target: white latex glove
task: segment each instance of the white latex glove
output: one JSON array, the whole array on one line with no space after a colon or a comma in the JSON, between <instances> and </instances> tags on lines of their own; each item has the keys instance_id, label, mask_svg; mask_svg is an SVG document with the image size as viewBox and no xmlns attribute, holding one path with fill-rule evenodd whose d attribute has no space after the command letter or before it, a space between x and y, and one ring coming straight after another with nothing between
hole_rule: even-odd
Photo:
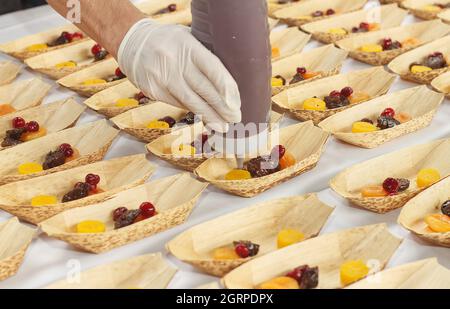
<instances>
[{"instance_id":1,"label":"white latex glove","mask_svg":"<svg viewBox=\"0 0 450 309\"><path fill-rule=\"evenodd\" d=\"M118 53L118 59L121 70L133 84L145 93L149 98L187 109L202 117L204 122L212 129L222 132L228 129L227 123L239 123L241 119L241 104L238 86L231 75L219 59L199 42L190 32L189 28L182 26L160 24L147 18L137 22L128 32L121 44Z\"/></svg>"}]
</instances>

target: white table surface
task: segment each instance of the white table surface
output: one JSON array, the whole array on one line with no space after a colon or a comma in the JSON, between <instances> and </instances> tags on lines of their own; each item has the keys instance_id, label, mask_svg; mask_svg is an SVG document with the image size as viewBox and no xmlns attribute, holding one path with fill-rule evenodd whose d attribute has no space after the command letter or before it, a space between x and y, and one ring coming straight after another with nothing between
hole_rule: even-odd
<instances>
[{"instance_id":1,"label":"white table surface","mask_svg":"<svg viewBox=\"0 0 450 309\"><path fill-rule=\"evenodd\" d=\"M314 192L319 192L319 198L324 202L336 207L321 234L358 226L386 222L394 235L405 239L390 261L387 267L391 267L429 257L437 257L442 265L450 268L450 249L430 245L419 240L396 223L400 209L381 216L352 206L328 188L328 181L340 171L357 163L402 148L450 136L450 102L446 98L431 125L420 131L397 139L373 150L363 149L342 143L332 137L327 144L324 155L315 169L253 198L247 199L234 196L209 185L192 214L185 224L159 234L99 255L78 251L64 242L50 238L41 233L31 244L19 272L14 276L0 283L0 288L40 288L65 277L68 270L68 261L74 259L80 262L83 270L114 261L144 254L161 251L179 270L171 282L168 288L192 288L218 279L197 271L190 266L179 261L165 251L165 244L174 237L194 225L253 204L277 198ZM64 20L46 6L0 16L0 39L1 43L64 24ZM119 138L115 141L105 159L145 152L144 144L122 132ZM54 86L44 104L72 96L81 104L84 99L72 92L57 86L54 81L42 77ZM152 180L181 172L153 156L149 156L150 160L159 166ZM367 68L365 64L347 58L342 71L346 72ZM95 121L103 117L89 110L80 119L79 124ZM390 92L414 86L417 84L404 82L397 78ZM38 75L24 67L19 79L25 79ZM10 217L8 213L0 211L0 222ZM312 40L305 49L310 49L321 45ZM409 23L420 21L409 15L404 22ZM283 126L294 123L292 119L283 119ZM12 59L0 53L0 61ZM368 6L377 5L377 1L370 1Z\"/></svg>"}]
</instances>

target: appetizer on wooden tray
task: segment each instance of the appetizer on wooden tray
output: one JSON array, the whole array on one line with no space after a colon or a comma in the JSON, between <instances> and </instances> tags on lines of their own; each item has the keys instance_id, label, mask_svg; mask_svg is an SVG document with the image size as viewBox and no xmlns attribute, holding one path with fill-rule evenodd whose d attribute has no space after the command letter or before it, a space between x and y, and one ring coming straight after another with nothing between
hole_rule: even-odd
<instances>
[{"instance_id":1,"label":"appetizer on wooden tray","mask_svg":"<svg viewBox=\"0 0 450 309\"><path fill-rule=\"evenodd\" d=\"M418 261L387 269L377 274L375 278L366 278L345 288L349 289L448 289L450 286L450 270L440 264L436 258L429 258L427 259Z\"/></svg>"},{"instance_id":2,"label":"appetizer on wooden tray","mask_svg":"<svg viewBox=\"0 0 450 309\"><path fill-rule=\"evenodd\" d=\"M450 97L450 72L447 72L435 78L431 83L431 84L434 88L440 92L444 93L447 97Z\"/></svg>"},{"instance_id":3,"label":"appetizer on wooden tray","mask_svg":"<svg viewBox=\"0 0 450 309\"><path fill-rule=\"evenodd\" d=\"M39 224L44 232L51 236L66 242L82 250L95 253L101 253L153 235L184 223L189 216L207 185L196 180L186 173L161 179L121 192L108 201L81 208L72 209L55 216Z\"/></svg>"},{"instance_id":4,"label":"appetizer on wooden tray","mask_svg":"<svg viewBox=\"0 0 450 309\"><path fill-rule=\"evenodd\" d=\"M298 243L256 258L244 264L227 274L222 280L225 287L231 289L288 289L341 288L364 278L384 268L387 263L402 241L390 233L385 224L373 225L353 228L324 235Z\"/></svg>"},{"instance_id":5,"label":"appetizer on wooden tray","mask_svg":"<svg viewBox=\"0 0 450 309\"><path fill-rule=\"evenodd\" d=\"M270 35L270 39L272 52L272 60L278 60L299 52L303 49L310 39L311 35L306 34L297 27L290 27L288 28L272 31Z\"/></svg>"},{"instance_id":6,"label":"appetizer on wooden tray","mask_svg":"<svg viewBox=\"0 0 450 309\"><path fill-rule=\"evenodd\" d=\"M93 40L87 40L78 44L48 52L37 56L26 59L25 62L31 69L46 75L53 79L60 79L68 75L81 70L110 57L108 52Z\"/></svg>"},{"instance_id":7,"label":"appetizer on wooden tray","mask_svg":"<svg viewBox=\"0 0 450 309\"><path fill-rule=\"evenodd\" d=\"M351 107L384 94L388 91L395 79L395 75L388 73L381 66L343 74L340 74L314 81L310 83L293 87L283 91L272 98L273 103L280 109L289 113L301 121L311 120L316 124L325 119L333 115Z\"/></svg>"},{"instance_id":8,"label":"appetizer on wooden tray","mask_svg":"<svg viewBox=\"0 0 450 309\"><path fill-rule=\"evenodd\" d=\"M51 29L40 33L29 35L13 41L2 44L0 44L0 51L16 58L23 60L44 53L71 45L78 43L82 40L87 39L86 35L75 26L71 24L68 24L63 26Z\"/></svg>"},{"instance_id":9,"label":"appetizer on wooden tray","mask_svg":"<svg viewBox=\"0 0 450 309\"><path fill-rule=\"evenodd\" d=\"M272 16L291 26L300 26L304 24L318 20L327 18L348 12L354 11L362 8L367 2L367 0L356 0L352 1L340 0L336 0L331 2L319 0L312 0L308 1L301 1L284 8L282 8L273 12Z\"/></svg>"},{"instance_id":10,"label":"appetizer on wooden tray","mask_svg":"<svg viewBox=\"0 0 450 309\"><path fill-rule=\"evenodd\" d=\"M338 139L350 144L360 147L367 148L375 148L387 142L399 137L416 131L428 126L431 122L438 108L444 99L444 95L431 90L423 85L391 93L371 100L338 113L322 121L319 125L323 130L332 134Z\"/></svg>"},{"instance_id":11,"label":"appetizer on wooden tray","mask_svg":"<svg viewBox=\"0 0 450 309\"><path fill-rule=\"evenodd\" d=\"M315 127L311 121L304 123L293 125L280 129L278 128L271 132L269 136L276 136L280 145L270 145L271 141L269 143L267 152L258 156L246 158L243 169L239 169L236 158L210 158L198 167L195 172L200 178L205 180L222 189L236 195L246 197L252 197L286 181L306 172L314 168L319 161L328 138L328 134L319 128Z\"/></svg>"},{"instance_id":12,"label":"appetizer on wooden tray","mask_svg":"<svg viewBox=\"0 0 450 309\"><path fill-rule=\"evenodd\" d=\"M312 34L313 38L326 44L338 42L337 41L347 37L369 32L395 27L400 25L407 14L407 11L400 9L396 4L392 4L365 10L361 10L354 12L348 13L306 24L301 26L302 30Z\"/></svg>"},{"instance_id":13,"label":"appetizer on wooden tray","mask_svg":"<svg viewBox=\"0 0 450 309\"><path fill-rule=\"evenodd\" d=\"M81 126L78 126L55 133L47 135L37 140L34 140L0 152L0 162L2 162L0 169L0 185L41 176L88 164L102 160L116 136L118 135L118 131L110 126L104 119Z\"/></svg>"},{"instance_id":14,"label":"appetizer on wooden tray","mask_svg":"<svg viewBox=\"0 0 450 309\"><path fill-rule=\"evenodd\" d=\"M21 111L8 114L0 118L0 150L11 147L33 140L40 138L49 134L54 133L75 125L85 108L71 98L38 106Z\"/></svg>"},{"instance_id":15,"label":"appetizer on wooden tray","mask_svg":"<svg viewBox=\"0 0 450 309\"><path fill-rule=\"evenodd\" d=\"M191 5L191 0L149 0L136 4L136 7L145 14L161 23L179 24L188 25L192 24Z\"/></svg>"},{"instance_id":16,"label":"appetizer on wooden tray","mask_svg":"<svg viewBox=\"0 0 450 309\"><path fill-rule=\"evenodd\" d=\"M447 177L419 194L408 202L403 208L398 219L398 223L419 237L434 244L446 247L450 247L450 177Z\"/></svg>"},{"instance_id":17,"label":"appetizer on wooden tray","mask_svg":"<svg viewBox=\"0 0 450 309\"><path fill-rule=\"evenodd\" d=\"M450 34L444 37L410 51L396 58L388 64L388 68L395 73L400 75L403 79L414 82L428 84L436 77L446 72L450 71Z\"/></svg>"},{"instance_id":18,"label":"appetizer on wooden tray","mask_svg":"<svg viewBox=\"0 0 450 309\"><path fill-rule=\"evenodd\" d=\"M115 59L111 58L97 63L84 69L68 75L58 80L57 83L64 87L76 92L83 96L90 97L96 93L121 83L127 80L125 75L121 71Z\"/></svg>"},{"instance_id":19,"label":"appetizer on wooden tray","mask_svg":"<svg viewBox=\"0 0 450 309\"><path fill-rule=\"evenodd\" d=\"M188 263L201 270L211 275L221 277L235 268L252 259L305 240L318 235L322 227L326 222L333 209L320 201L314 193L309 195L284 198L258 204L200 224L182 233L167 244L168 251L182 261ZM230 232L224 233L225 230Z\"/></svg>"},{"instance_id":20,"label":"appetizer on wooden tray","mask_svg":"<svg viewBox=\"0 0 450 309\"><path fill-rule=\"evenodd\" d=\"M330 183L331 188L341 196L358 206L377 213L385 213L401 207L408 201L419 193L440 180L450 175L450 164L448 160L450 153L450 138L410 147L375 158L355 165L338 174Z\"/></svg>"},{"instance_id":21,"label":"appetizer on wooden tray","mask_svg":"<svg viewBox=\"0 0 450 309\"><path fill-rule=\"evenodd\" d=\"M11 83L18 75L19 74L21 70L21 66L14 63L15 62L7 61L3 61L1 62L0 63L0 86Z\"/></svg>"},{"instance_id":22,"label":"appetizer on wooden tray","mask_svg":"<svg viewBox=\"0 0 450 309\"><path fill-rule=\"evenodd\" d=\"M439 13L443 12L445 10L450 9L450 1L446 0L406 0L402 2L402 7L407 9L415 16L419 18L427 20L436 19Z\"/></svg>"},{"instance_id":23,"label":"appetizer on wooden tray","mask_svg":"<svg viewBox=\"0 0 450 309\"><path fill-rule=\"evenodd\" d=\"M37 224L59 213L69 209L101 202L120 192L144 183L154 172L155 167L146 160L145 155L136 155L118 158L107 161L102 161L39 177L0 186L0 208L30 223Z\"/></svg>"},{"instance_id":24,"label":"appetizer on wooden tray","mask_svg":"<svg viewBox=\"0 0 450 309\"><path fill-rule=\"evenodd\" d=\"M31 78L33 79L16 81L12 83L0 87L0 116L2 116L31 108L40 105L45 96L47 95L51 88L51 86L38 78Z\"/></svg>"},{"instance_id":25,"label":"appetizer on wooden tray","mask_svg":"<svg viewBox=\"0 0 450 309\"><path fill-rule=\"evenodd\" d=\"M140 140L148 143L163 135L168 134L174 130L183 126L190 125L201 121L201 119L193 113L183 109L161 102L152 102L154 103L132 109L113 118L110 119L117 127Z\"/></svg>"},{"instance_id":26,"label":"appetizer on wooden tray","mask_svg":"<svg viewBox=\"0 0 450 309\"><path fill-rule=\"evenodd\" d=\"M20 223L17 218L13 218L0 223L0 281L4 280L16 274L22 262L29 245L36 233L36 230Z\"/></svg>"},{"instance_id":27,"label":"appetizer on wooden tray","mask_svg":"<svg viewBox=\"0 0 450 309\"><path fill-rule=\"evenodd\" d=\"M95 267L81 272L79 280L70 281L66 279L54 283L46 287L46 289L165 289L168 285L177 271L177 269L169 264L163 257L161 253L155 253L135 257Z\"/></svg>"},{"instance_id":28,"label":"appetizer on wooden tray","mask_svg":"<svg viewBox=\"0 0 450 309\"><path fill-rule=\"evenodd\" d=\"M272 80L271 78L272 92L275 95L285 89L325 77L335 75L339 73L343 62L349 54L331 44L292 55L280 60L273 62L272 67Z\"/></svg>"},{"instance_id":29,"label":"appetizer on wooden tray","mask_svg":"<svg viewBox=\"0 0 450 309\"><path fill-rule=\"evenodd\" d=\"M363 62L373 65L383 65L387 64L396 57L406 52L419 46L437 39L448 34L450 27L439 20L432 20L423 22L415 23L398 27L371 32L343 39L336 42L339 47L349 52L350 57Z\"/></svg>"}]
</instances>

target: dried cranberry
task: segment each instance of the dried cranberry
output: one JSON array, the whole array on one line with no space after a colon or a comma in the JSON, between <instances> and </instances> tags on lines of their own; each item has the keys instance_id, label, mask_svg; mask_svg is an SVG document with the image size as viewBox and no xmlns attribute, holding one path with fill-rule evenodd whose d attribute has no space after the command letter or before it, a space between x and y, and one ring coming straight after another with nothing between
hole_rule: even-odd
<instances>
[{"instance_id":1,"label":"dried cranberry","mask_svg":"<svg viewBox=\"0 0 450 309\"><path fill-rule=\"evenodd\" d=\"M386 108L381 114L381 116L391 117L391 118L395 117L395 113L396 114L394 109L392 108Z\"/></svg>"},{"instance_id":2,"label":"dried cranberry","mask_svg":"<svg viewBox=\"0 0 450 309\"><path fill-rule=\"evenodd\" d=\"M13 128L21 128L25 127L26 123L24 119L20 117L16 117L12 120L12 124Z\"/></svg>"},{"instance_id":3,"label":"dried cranberry","mask_svg":"<svg viewBox=\"0 0 450 309\"><path fill-rule=\"evenodd\" d=\"M314 267L312 268L307 265L303 265L296 268L287 274L287 276L292 278L296 280L298 283L301 289L310 289L314 288L318 286L318 267Z\"/></svg>"},{"instance_id":4,"label":"dried cranberry","mask_svg":"<svg viewBox=\"0 0 450 309\"><path fill-rule=\"evenodd\" d=\"M74 154L74 150L72 148L68 148L63 151L65 157L68 158L72 157Z\"/></svg>"},{"instance_id":5,"label":"dried cranberry","mask_svg":"<svg viewBox=\"0 0 450 309\"><path fill-rule=\"evenodd\" d=\"M271 158L273 159L277 158L280 159L284 156L286 152L286 148L282 145L278 145L274 147L271 152Z\"/></svg>"},{"instance_id":6,"label":"dried cranberry","mask_svg":"<svg viewBox=\"0 0 450 309\"><path fill-rule=\"evenodd\" d=\"M298 74L302 74L302 75L306 73L307 71L305 67L298 67L296 70L296 71Z\"/></svg>"},{"instance_id":7,"label":"dried cranberry","mask_svg":"<svg viewBox=\"0 0 450 309\"><path fill-rule=\"evenodd\" d=\"M444 215L450 216L450 200L448 200L444 202L441 207L441 210Z\"/></svg>"},{"instance_id":8,"label":"dried cranberry","mask_svg":"<svg viewBox=\"0 0 450 309\"><path fill-rule=\"evenodd\" d=\"M71 145L67 143L64 143L60 145L59 148L62 152L63 151L67 149L72 148L72 147Z\"/></svg>"},{"instance_id":9,"label":"dried cranberry","mask_svg":"<svg viewBox=\"0 0 450 309\"><path fill-rule=\"evenodd\" d=\"M331 15L335 14L335 10L331 9L329 9L326 11L326 15Z\"/></svg>"},{"instance_id":10,"label":"dried cranberry","mask_svg":"<svg viewBox=\"0 0 450 309\"><path fill-rule=\"evenodd\" d=\"M113 212L113 220L116 221L125 213L129 210L125 207L120 207L116 209Z\"/></svg>"},{"instance_id":11,"label":"dried cranberry","mask_svg":"<svg viewBox=\"0 0 450 309\"><path fill-rule=\"evenodd\" d=\"M177 10L177 5L175 4L170 4L168 7L169 12L173 12Z\"/></svg>"},{"instance_id":12,"label":"dried cranberry","mask_svg":"<svg viewBox=\"0 0 450 309\"><path fill-rule=\"evenodd\" d=\"M127 76L124 74L123 73L119 67L117 69L116 67L115 74L116 76L120 78L123 78Z\"/></svg>"},{"instance_id":13,"label":"dried cranberry","mask_svg":"<svg viewBox=\"0 0 450 309\"><path fill-rule=\"evenodd\" d=\"M66 31L63 31L61 35L69 42L71 42L73 39L73 34L70 33Z\"/></svg>"},{"instance_id":14,"label":"dried cranberry","mask_svg":"<svg viewBox=\"0 0 450 309\"><path fill-rule=\"evenodd\" d=\"M99 53L103 50L102 46L99 44L95 44L91 49L91 51L93 55L97 55Z\"/></svg>"},{"instance_id":15,"label":"dried cranberry","mask_svg":"<svg viewBox=\"0 0 450 309\"><path fill-rule=\"evenodd\" d=\"M353 93L353 89L350 87L344 87L340 92L342 96L347 97L347 98L351 96Z\"/></svg>"},{"instance_id":16,"label":"dried cranberry","mask_svg":"<svg viewBox=\"0 0 450 309\"><path fill-rule=\"evenodd\" d=\"M139 101L140 100L147 97L146 96L142 91L140 92L139 93L135 95L135 99Z\"/></svg>"},{"instance_id":17,"label":"dried cranberry","mask_svg":"<svg viewBox=\"0 0 450 309\"><path fill-rule=\"evenodd\" d=\"M83 33L80 32L76 32L72 34L72 39L75 40L83 39L84 37Z\"/></svg>"},{"instance_id":18,"label":"dried cranberry","mask_svg":"<svg viewBox=\"0 0 450 309\"><path fill-rule=\"evenodd\" d=\"M398 193L400 185L398 180L394 178L387 178L383 183L383 187L386 192L391 195Z\"/></svg>"},{"instance_id":19,"label":"dried cranberry","mask_svg":"<svg viewBox=\"0 0 450 309\"><path fill-rule=\"evenodd\" d=\"M370 26L369 23L365 22L361 22L359 26L359 28L364 30L367 31L368 31Z\"/></svg>"},{"instance_id":20,"label":"dried cranberry","mask_svg":"<svg viewBox=\"0 0 450 309\"><path fill-rule=\"evenodd\" d=\"M27 123L26 124L26 130L29 132L38 132L40 127L38 123L35 121L31 121Z\"/></svg>"},{"instance_id":21,"label":"dried cranberry","mask_svg":"<svg viewBox=\"0 0 450 309\"><path fill-rule=\"evenodd\" d=\"M99 185L100 180L100 176L98 175L92 174L90 174L86 175L85 179L86 183L90 184L91 185L95 185L95 187L98 183Z\"/></svg>"},{"instance_id":22,"label":"dried cranberry","mask_svg":"<svg viewBox=\"0 0 450 309\"><path fill-rule=\"evenodd\" d=\"M156 209L154 205L152 203L148 202L145 202L141 204L139 208L141 212L141 216L142 215L146 218L148 218L153 217L156 213Z\"/></svg>"},{"instance_id":23,"label":"dried cranberry","mask_svg":"<svg viewBox=\"0 0 450 309\"><path fill-rule=\"evenodd\" d=\"M334 91L330 92L329 96L335 97L339 97L341 96L341 92L340 92L336 90L332 90Z\"/></svg>"},{"instance_id":24,"label":"dried cranberry","mask_svg":"<svg viewBox=\"0 0 450 309\"><path fill-rule=\"evenodd\" d=\"M207 133L203 133L201 136L201 140L203 145L208 141L209 137Z\"/></svg>"},{"instance_id":25,"label":"dried cranberry","mask_svg":"<svg viewBox=\"0 0 450 309\"><path fill-rule=\"evenodd\" d=\"M235 246L235 251L238 256L242 258L246 258L250 256L249 251L247 247L243 244L237 244L239 245Z\"/></svg>"}]
</instances>

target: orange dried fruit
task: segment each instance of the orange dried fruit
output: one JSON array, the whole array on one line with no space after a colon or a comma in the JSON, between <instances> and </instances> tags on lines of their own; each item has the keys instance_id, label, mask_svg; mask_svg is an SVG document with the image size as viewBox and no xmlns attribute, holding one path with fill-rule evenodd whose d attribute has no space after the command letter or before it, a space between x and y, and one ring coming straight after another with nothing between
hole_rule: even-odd
<instances>
[{"instance_id":1,"label":"orange dried fruit","mask_svg":"<svg viewBox=\"0 0 450 309\"><path fill-rule=\"evenodd\" d=\"M408 114L403 112L396 114L394 118L401 123L404 123L409 121L413 118Z\"/></svg>"},{"instance_id":2,"label":"orange dried fruit","mask_svg":"<svg viewBox=\"0 0 450 309\"><path fill-rule=\"evenodd\" d=\"M228 247L222 247L215 249L213 252L213 258L216 260L227 260L240 259L240 258L235 251L234 248Z\"/></svg>"},{"instance_id":3,"label":"orange dried fruit","mask_svg":"<svg viewBox=\"0 0 450 309\"><path fill-rule=\"evenodd\" d=\"M43 127L40 127L38 131L36 132L27 132L21 135L20 141L25 142L33 140L44 136L47 134L47 130Z\"/></svg>"},{"instance_id":4,"label":"orange dried fruit","mask_svg":"<svg viewBox=\"0 0 450 309\"><path fill-rule=\"evenodd\" d=\"M6 115L12 113L16 111L16 109L9 104L0 104L0 116Z\"/></svg>"},{"instance_id":5,"label":"orange dried fruit","mask_svg":"<svg viewBox=\"0 0 450 309\"><path fill-rule=\"evenodd\" d=\"M18 170L19 174L24 175L32 174L37 173L43 171L43 166L40 164L33 162L28 162L30 163L26 163L19 165Z\"/></svg>"},{"instance_id":6,"label":"orange dried fruit","mask_svg":"<svg viewBox=\"0 0 450 309\"><path fill-rule=\"evenodd\" d=\"M252 177L249 171L240 169L233 169L225 175L225 180L242 180L251 179Z\"/></svg>"},{"instance_id":7,"label":"orange dried fruit","mask_svg":"<svg viewBox=\"0 0 450 309\"><path fill-rule=\"evenodd\" d=\"M317 72L307 72L303 74L302 74L304 79L310 79L319 75L321 73Z\"/></svg>"},{"instance_id":8,"label":"orange dried fruit","mask_svg":"<svg viewBox=\"0 0 450 309\"><path fill-rule=\"evenodd\" d=\"M340 272L341 283L345 286L355 282L367 276L369 272L369 269L365 263L361 260L356 260L352 261L348 261L341 265Z\"/></svg>"},{"instance_id":9,"label":"orange dried fruit","mask_svg":"<svg viewBox=\"0 0 450 309\"><path fill-rule=\"evenodd\" d=\"M431 168L428 168L420 170L417 176L417 180L416 181L419 188L422 188L430 186L437 182L441 179L441 176L438 170Z\"/></svg>"},{"instance_id":10,"label":"orange dried fruit","mask_svg":"<svg viewBox=\"0 0 450 309\"><path fill-rule=\"evenodd\" d=\"M272 58L276 58L280 56L280 49L276 47L272 47Z\"/></svg>"},{"instance_id":11,"label":"orange dried fruit","mask_svg":"<svg viewBox=\"0 0 450 309\"><path fill-rule=\"evenodd\" d=\"M373 185L371 186L367 186L361 189L361 193L363 197L384 197L388 195L388 193L384 190L383 186L379 185Z\"/></svg>"},{"instance_id":12,"label":"orange dried fruit","mask_svg":"<svg viewBox=\"0 0 450 309\"><path fill-rule=\"evenodd\" d=\"M349 98L349 100L351 104L355 104L360 103L366 101L370 99L370 97L367 93L361 92L354 92Z\"/></svg>"},{"instance_id":13,"label":"orange dried fruit","mask_svg":"<svg viewBox=\"0 0 450 309\"><path fill-rule=\"evenodd\" d=\"M294 279L290 277L284 276L280 277L277 277L267 281L263 283L258 286L259 289L300 289L300 287L297 281L297 280Z\"/></svg>"},{"instance_id":14,"label":"orange dried fruit","mask_svg":"<svg viewBox=\"0 0 450 309\"><path fill-rule=\"evenodd\" d=\"M294 156L291 154L287 152L286 152L280 160L279 162L281 169L285 169L296 164L296 160Z\"/></svg>"},{"instance_id":15,"label":"orange dried fruit","mask_svg":"<svg viewBox=\"0 0 450 309\"><path fill-rule=\"evenodd\" d=\"M443 233L450 232L450 217L446 215L442 214L431 214L433 215L428 215L425 219L425 221L429 228L434 232Z\"/></svg>"},{"instance_id":16,"label":"orange dried fruit","mask_svg":"<svg viewBox=\"0 0 450 309\"><path fill-rule=\"evenodd\" d=\"M378 130L378 128L374 125L370 123L363 121L359 121L352 124L352 133L365 133L374 132Z\"/></svg>"},{"instance_id":17,"label":"orange dried fruit","mask_svg":"<svg viewBox=\"0 0 450 309\"><path fill-rule=\"evenodd\" d=\"M291 245L302 241L305 239L305 235L299 231L292 229L284 229L279 232L277 238L277 247L280 249Z\"/></svg>"},{"instance_id":18,"label":"orange dried fruit","mask_svg":"<svg viewBox=\"0 0 450 309\"><path fill-rule=\"evenodd\" d=\"M77 233L101 233L105 232L106 228L105 224L103 222L94 220L88 220L80 222L76 225L76 229Z\"/></svg>"},{"instance_id":19,"label":"orange dried fruit","mask_svg":"<svg viewBox=\"0 0 450 309\"><path fill-rule=\"evenodd\" d=\"M32 198L31 203L31 205L35 207L46 206L50 205L57 204L57 199L55 196L45 195L39 195L41 196L36 196Z\"/></svg>"}]
</instances>

